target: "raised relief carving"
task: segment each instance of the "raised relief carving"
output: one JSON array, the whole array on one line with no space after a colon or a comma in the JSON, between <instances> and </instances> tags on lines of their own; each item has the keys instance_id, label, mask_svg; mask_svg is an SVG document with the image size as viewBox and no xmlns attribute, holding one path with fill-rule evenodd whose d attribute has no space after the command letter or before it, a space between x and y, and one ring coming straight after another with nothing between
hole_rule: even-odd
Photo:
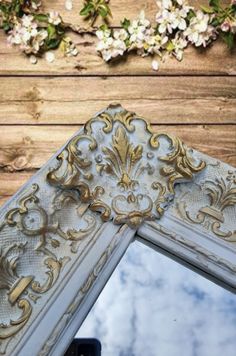
<instances>
[{"instance_id":1,"label":"raised relief carving","mask_svg":"<svg viewBox=\"0 0 236 356\"><path fill-rule=\"evenodd\" d=\"M85 221L83 228L77 230L70 228L64 229L63 225L64 217L64 209L70 210L72 202L79 205L78 194L72 194L66 191L59 191L52 198L52 206L46 211L41 205L38 195L39 187L37 184L33 184L30 192L19 199L18 206L8 211L0 227L0 238L13 231L22 234L16 239L24 241L20 243L13 243L6 239L6 244L1 244L0 253L0 298L1 314L4 314L3 305L8 309L7 302L9 305L9 311L11 316L11 307L14 308L13 314L15 315L16 306L21 312L18 318L11 317L9 322L0 322L0 354L4 354L11 339L16 334L22 329L29 319L33 311L33 303L37 303L41 295L49 291L56 283L65 264L71 260L69 256L57 257L57 251L61 243L60 238L69 243L71 253L75 254L78 250L79 243L96 229L97 222L92 215L86 215L80 219ZM29 257L33 262L38 264L38 274L24 275L20 263L29 265Z\"/></svg>"},{"instance_id":2,"label":"raised relief carving","mask_svg":"<svg viewBox=\"0 0 236 356\"><path fill-rule=\"evenodd\" d=\"M31 315L32 309L30 302L22 296L22 295L32 281L32 276L23 277L25 276L19 277L17 274L17 264L20 254L24 252L25 245L21 244L14 244L4 249L1 246L0 253L0 289L7 290L8 297L9 303L13 306L17 303L18 308L22 310L22 315L16 320L10 320L9 324L0 323L0 346L1 344L1 340L5 340L16 334L25 324Z\"/></svg>"},{"instance_id":3,"label":"raised relief carving","mask_svg":"<svg viewBox=\"0 0 236 356\"><path fill-rule=\"evenodd\" d=\"M200 172L205 166L205 162L197 162L190 150L186 147L180 139L163 132L155 133L148 122L134 113L125 110L119 105L111 105L108 109L97 115L86 123L82 132L73 138L57 158L59 162L58 167L51 169L47 177L50 184L55 185L65 190L77 190L80 194L80 198L83 202L88 203L91 210L100 212L103 222L113 218L114 223L125 223L135 229L145 220L159 219L163 214L174 197L175 193L174 187L176 183L192 180L194 173Z\"/></svg>"},{"instance_id":4,"label":"raised relief carving","mask_svg":"<svg viewBox=\"0 0 236 356\"><path fill-rule=\"evenodd\" d=\"M190 192L179 197L177 204L177 210L180 216L190 223L199 224L208 230L209 230L216 236L230 242L236 242L236 230L229 231L227 228L225 231L224 225L226 218L232 216L235 225L235 221L236 191L236 172L229 171L226 177L215 178L215 180L207 181L197 185L198 189L195 193L196 197L199 191L206 195L208 198L208 203L200 206L195 214L191 213L190 206L188 206L188 197L194 194Z\"/></svg>"},{"instance_id":5,"label":"raised relief carving","mask_svg":"<svg viewBox=\"0 0 236 356\"><path fill-rule=\"evenodd\" d=\"M59 338L62 331L67 325L75 313L77 309L83 301L85 297L92 287L93 286L101 271L104 267L117 245L118 239L116 236L110 243L92 270L89 274L85 282L80 289L79 293L73 301L68 307L66 311L62 316L60 320L53 331L49 336L46 342L41 350L37 356L47 356L52 348L56 343Z\"/></svg>"}]
</instances>

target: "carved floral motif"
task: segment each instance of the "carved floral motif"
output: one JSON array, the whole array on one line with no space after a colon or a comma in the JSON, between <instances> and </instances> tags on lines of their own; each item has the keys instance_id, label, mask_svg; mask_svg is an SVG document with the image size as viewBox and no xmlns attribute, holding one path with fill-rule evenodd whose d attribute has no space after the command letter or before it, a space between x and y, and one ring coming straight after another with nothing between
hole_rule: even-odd
<instances>
[{"instance_id":1,"label":"carved floral motif","mask_svg":"<svg viewBox=\"0 0 236 356\"><path fill-rule=\"evenodd\" d=\"M92 232L96 227L96 220L90 215L80 218L85 220L87 227L78 230L70 229L64 231L62 227L63 217L61 213L63 207L68 208L72 202L78 203L78 196L69 192L59 192L52 198L52 208L50 213L43 208L37 195L39 188L38 184L33 184L31 192L25 195L19 199L18 207L12 209L7 212L4 220L0 227L0 238L5 228L15 228L20 232L28 239L39 239L39 243L35 246L35 253L42 257L42 268L44 265L45 277L42 282L37 280L37 276L33 275L25 276L18 273L18 264L21 258L27 251L28 240L24 243L13 243L6 247L0 246L0 292L6 291L5 296L11 306L18 306L22 311L21 316L16 320L12 320L8 323L0 323L0 353L4 354L7 346L11 338L22 329L29 319L33 310L32 302L36 303L38 298L43 294L49 291L55 284L58 279L63 268L70 259L68 256L57 258L56 250L60 245L60 238L70 242L71 252L76 254L80 242Z\"/></svg>"},{"instance_id":2,"label":"carved floral motif","mask_svg":"<svg viewBox=\"0 0 236 356\"><path fill-rule=\"evenodd\" d=\"M137 117L134 113L126 111L119 105L111 105L108 109L94 117L85 124L83 131L72 139L62 153L58 156L59 166L48 173L48 181L64 190L71 189L78 191L82 201L88 203L91 210L100 212L103 222L113 218L115 223L126 223L133 228L137 228L143 221L160 218L165 210L173 199L175 192L174 187L176 183L193 179L193 174L201 171L205 166L205 162L196 162L188 149L179 138L171 136L165 132L154 133L150 125L143 118Z\"/></svg>"},{"instance_id":3,"label":"carved floral motif","mask_svg":"<svg viewBox=\"0 0 236 356\"><path fill-rule=\"evenodd\" d=\"M226 178L216 178L215 181L207 181L201 186L199 186L199 189L206 193L209 199L209 204L202 206L198 211L197 215L193 217L188 210L186 201L180 197L180 202L177 203L178 211L181 217L187 221L191 223L197 224L201 224L205 229L210 230L218 237L222 238L230 242L236 242L236 230L232 231L225 231L221 228L225 221L224 213L225 209L232 207L236 204L236 172L229 171Z\"/></svg>"}]
</instances>

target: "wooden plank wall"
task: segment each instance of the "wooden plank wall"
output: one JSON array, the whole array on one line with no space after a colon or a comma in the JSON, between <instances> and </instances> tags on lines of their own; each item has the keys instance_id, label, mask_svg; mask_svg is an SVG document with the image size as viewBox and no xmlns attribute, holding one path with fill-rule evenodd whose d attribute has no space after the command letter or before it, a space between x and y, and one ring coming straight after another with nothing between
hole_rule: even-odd
<instances>
[{"instance_id":1,"label":"wooden plank wall","mask_svg":"<svg viewBox=\"0 0 236 356\"><path fill-rule=\"evenodd\" d=\"M173 59L167 59L158 72L151 70L151 58L140 58L131 55L111 64L105 64L95 51L96 37L88 34L81 36L71 34L79 49L79 55L74 58L64 58L60 53L56 53L56 61L50 64L43 60L39 61L37 65L33 65L15 48L7 48L5 35L1 32L0 37L0 206L31 176L35 173L48 158L87 120L97 111L102 109L112 102L120 102L124 107L150 119L155 126L177 135L192 147L236 166L236 50L230 53L222 42L218 41L210 48L204 51L190 48L186 51L184 60L180 63ZM156 8L155 0L138 1L134 0L110 0L113 14L112 25L117 26L123 17L135 18L143 7L150 19L154 19ZM76 24L83 24L81 18L78 14L83 1L74 1L74 9L70 13L64 9L65 0L54 0L53 4L49 1L44 1L45 8L58 9L65 19ZM195 0L193 5L200 5Z\"/></svg>"}]
</instances>

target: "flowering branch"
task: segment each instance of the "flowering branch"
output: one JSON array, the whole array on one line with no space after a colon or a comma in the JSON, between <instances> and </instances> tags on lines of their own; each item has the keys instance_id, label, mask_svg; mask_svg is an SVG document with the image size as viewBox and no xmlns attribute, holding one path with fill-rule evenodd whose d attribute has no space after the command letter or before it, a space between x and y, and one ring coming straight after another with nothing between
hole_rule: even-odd
<instances>
[{"instance_id":1,"label":"flowering branch","mask_svg":"<svg viewBox=\"0 0 236 356\"><path fill-rule=\"evenodd\" d=\"M41 0L22 0L2 1L0 0L0 26L8 35L7 39L9 44L19 46L23 52L29 55L32 63L36 63L37 59L36 56L41 56L46 52L46 58L51 63L54 59L54 54L50 50L60 48L66 56L76 56L78 52L75 45L67 35L66 37L66 32L70 30L79 34L90 33L95 33L97 28L84 28L64 22L59 14L55 10L45 14L41 12Z\"/></svg>"},{"instance_id":2,"label":"flowering branch","mask_svg":"<svg viewBox=\"0 0 236 356\"><path fill-rule=\"evenodd\" d=\"M113 15L112 14L109 5L109 0L84 0L84 7L80 10L80 15L85 17L85 19L90 20L91 27L92 26L93 26L98 16L101 16L103 20L107 20L108 17Z\"/></svg>"},{"instance_id":3,"label":"flowering branch","mask_svg":"<svg viewBox=\"0 0 236 356\"><path fill-rule=\"evenodd\" d=\"M236 26L236 0L232 0L231 5L225 8L222 8L219 0L210 0L209 7L202 7L201 10L196 10L188 4L187 0L163 0L157 2L159 9L156 15L156 22L153 27L149 20L145 18L144 11L140 13L139 17L131 22L129 19L124 19L121 23L121 30L113 30L104 25L96 32L99 41L97 45L97 50L105 61L109 61L112 59L134 51L139 55L143 57L150 55L155 55L162 61L168 54L174 56L177 60L182 61L184 49L190 44L196 47L206 47L215 40L218 36L221 36L231 50L235 44ZM152 64L154 70L158 70L160 64L155 59Z\"/></svg>"},{"instance_id":4,"label":"flowering branch","mask_svg":"<svg viewBox=\"0 0 236 356\"><path fill-rule=\"evenodd\" d=\"M49 62L54 61L54 54L50 51L59 47L66 56L76 56L78 51L75 45L67 35L69 30L79 34L96 34L98 38L97 51L107 63L112 59L134 51L139 55L143 57L150 55L155 56L158 60L154 59L152 65L154 70L158 70L160 60L164 60L166 55L170 55L181 61L186 47L190 44L196 47L206 47L219 37L225 41L230 49L234 47L236 32L236 0L231 0L231 4L226 7L222 7L219 0L209 0L209 6L202 6L200 10L196 10L188 4L187 0L161 0L156 2L159 8L154 25L147 19L142 11L137 19L131 21L125 18L121 23L121 29L115 31L104 24L98 29L93 24L99 15L106 21L111 14L109 6L109 0L84 0L84 6L79 13L90 21L90 28L85 28L65 22L55 10L45 14L41 12L41 0L0 0L0 27L8 34L8 44L19 46L23 52L29 55L32 63L37 63L37 57L46 53L46 57Z\"/></svg>"}]
</instances>

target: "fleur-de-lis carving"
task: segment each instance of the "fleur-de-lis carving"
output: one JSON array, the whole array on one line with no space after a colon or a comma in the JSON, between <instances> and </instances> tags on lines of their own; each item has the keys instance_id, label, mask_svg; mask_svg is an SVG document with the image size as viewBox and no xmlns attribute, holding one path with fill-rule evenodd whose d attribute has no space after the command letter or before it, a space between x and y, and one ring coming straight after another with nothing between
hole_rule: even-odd
<instances>
[{"instance_id":1,"label":"fleur-de-lis carving","mask_svg":"<svg viewBox=\"0 0 236 356\"><path fill-rule=\"evenodd\" d=\"M104 147L103 152L105 155L106 164L98 164L98 166L105 170L108 174L112 174L116 177L118 181L118 185L125 190L130 189L132 190L136 184L138 184L137 180L134 180L135 175L134 168L138 161L142 158L143 148L141 145L134 146L129 140L124 128L122 127L118 127L115 132L112 138L112 143L111 147Z\"/></svg>"},{"instance_id":2,"label":"fleur-de-lis carving","mask_svg":"<svg viewBox=\"0 0 236 356\"><path fill-rule=\"evenodd\" d=\"M180 139L163 132L155 133L148 122L134 113L124 109L118 104L114 104L88 121L81 132L70 141L63 152L57 157L59 162L58 167L51 169L47 176L49 183L64 189L74 189L78 191L81 201L89 204L90 210L100 212L102 220L106 221L112 218L115 223L121 223L125 222L130 226L136 228L145 220L159 219L174 197L175 191L174 187L176 183L193 179L194 175L205 168L205 162L198 162L189 150ZM138 208L130 205L128 197L133 193L138 204ZM119 195L119 209L115 203ZM144 204L149 201L148 209Z\"/></svg>"}]
</instances>

